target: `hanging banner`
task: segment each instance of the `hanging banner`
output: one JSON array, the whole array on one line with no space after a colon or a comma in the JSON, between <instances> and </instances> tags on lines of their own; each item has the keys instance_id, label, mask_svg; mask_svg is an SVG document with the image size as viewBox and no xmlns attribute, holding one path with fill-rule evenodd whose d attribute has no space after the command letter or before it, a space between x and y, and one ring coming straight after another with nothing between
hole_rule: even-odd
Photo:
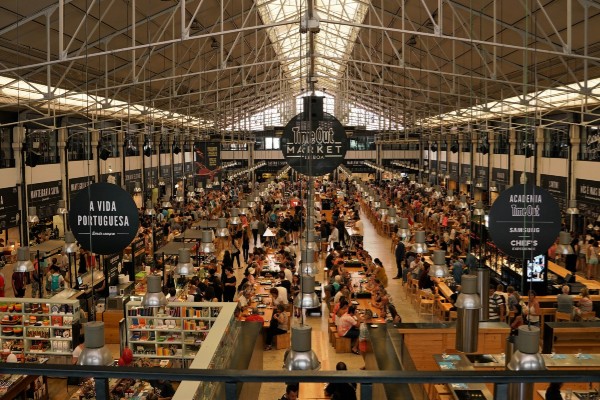
<instances>
[{"instance_id":1,"label":"hanging banner","mask_svg":"<svg viewBox=\"0 0 600 400\"><path fill-rule=\"evenodd\" d=\"M501 193L494 202L489 213L489 232L495 245L506 254L517 259L531 259L535 256L546 253L548 249L555 241L561 228L561 213L557 202L549 192L539 187L532 185L514 185Z\"/></svg>"},{"instance_id":2,"label":"hanging banner","mask_svg":"<svg viewBox=\"0 0 600 400\"><path fill-rule=\"evenodd\" d=\"M17 214L19 214L18 199L18 192L16 187L11 187L7 188L0 188L0 221L3 222L6 228L9 228L17 226Z\"/></svg>"},{"instance_id":3,"label":"hanging banner","mask_svg":"<svg viewBox=\"0 0 600 400\"><path fill-rule=\"evenodd\" d=\"M215 176L221 171L220 149L220 143L216 142L203 141L201 142L194 142L194 149L195 173L195 178L204 184L208 181L213 181Z\"/></svg>"},{"instance_id":4,"label":"hanging banner","mask_svg":"<svg viewBox=\"0 0 600 400\"><path fill-rule=\"evenodd\" d=\"M343 164L352 172L357 173L374 173L375 169L363 163L365 162L362 161L371 161L374 165L376 161L376 160L372 159L374 160L344 160Z\"/></svg>"},{"instance_id":5,"label":"hanging banner","mask_svg":"<svg viewBox=\"0 0 600 400\"><path fill-rule=\"evenodd\" d=\"M109 255L121 251L127 247L136 236L139 225L138 209L131 196L117 185L106 183L91 184L88 190L81 191L73 200L69 214L69 221L71 229L77 240L83 248L98 254Z\"/></svg>"},{"instance_id":6,"label":"hanging banner","mask_svg":"<svg viewBox=\"0 0 600 400\"><path fill-rule=\"evenodd\" d=\"M476 166L475 169L475 175L476 179L480 179L483 185L481 188L483 190L487 190L488 186L488 167Z\"/></svg>"},{"instance_id":7,"label":"hanging banner","mask_svg":"<svg viewBox=\"0 0 600 400\"><path fill-rule=\"evenodd\" d=\"M86 189L91 184L95 183L95 176L87 176L84 177L69 179L69 194L70 202L72 202L74 197L82 190Z\"/></svg>"},{"instance_id":8,"label":"hanging banner","mask_svg":"<svg viewBox=\"0 0 600 400\"><path fill-rule=\"evenodd\" d=\"M320 176L331 173L344 161L348 146L348 140L345 130L340 122L333 116L323 111L323 97L308 96L303 98L304 104L304 111L291 119L285 127L281 139L281 150L284 158L291 167L299 173L310 176Z\"/></svg>"},{"instance_id":9,"label":"hanging banner","mask_svg":"<svg viewBox=\"0 0 600 400\"><path fill-rule=\"evenodd\" d=\"M53 218L51 217L56 214L56 210L58 206L58 201L62 199L62 180L54 181L27 185L28 201L28 206L31 207L35 206L37 209L37 214L40 220Z\"/></svg>"}]
</instances>

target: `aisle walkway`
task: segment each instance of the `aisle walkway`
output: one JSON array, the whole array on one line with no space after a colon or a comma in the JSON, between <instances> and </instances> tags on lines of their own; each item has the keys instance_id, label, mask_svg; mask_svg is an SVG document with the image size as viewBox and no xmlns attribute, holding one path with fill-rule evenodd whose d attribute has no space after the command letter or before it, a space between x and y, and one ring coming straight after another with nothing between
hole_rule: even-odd
<instances>
[{"instance_id":1,"label":"aisle walkway","mask_svg":"<svg viewBox=\"0 0 600 400\"><path fill-rule=\"evenodd\" d=\"M395 257L391 247L391 239L380 236L367 218L361 215L364 225L364 247L374 258L378 258L382 261L389 279L388 292L391 296L404 322L418 322L431 321L430 317L424 320L419 315L406 297L406 293L400 280L391 279L396 275ZM305 319L305 323L313 327L312 339L313 349L322 364L321 370L334 370L337 362L342 361L346 363L349 370L357 370L364 365L362 357L351 353L343 354L336 354L334 348L329 344L328 333L327 308L323 303L323 316L309 316ZM278 370L282 368L285 350L264 351L263 370ZM261 389L259 399L279 399L286 392L283 384L263 383ZM318 281L323 278L323 272L324 257L321 257L319 263L321 272L318 276ZM292 323L299 323L299 319L294 319Z\"/></svg>"}]
</instances>

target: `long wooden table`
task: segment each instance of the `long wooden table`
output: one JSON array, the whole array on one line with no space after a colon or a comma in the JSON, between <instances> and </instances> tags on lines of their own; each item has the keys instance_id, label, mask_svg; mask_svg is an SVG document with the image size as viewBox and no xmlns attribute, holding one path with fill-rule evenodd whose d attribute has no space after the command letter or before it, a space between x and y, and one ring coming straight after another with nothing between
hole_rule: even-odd
<instances>
[{"instance_id":1,"label":"long wooden table","mask_svg":"<svg viewBox=\"0 0 600 400\"><path fill-rule=\"evenodd\" d=\"M571 272L565 268L560 266L552 261L548 261L548 268L551 272L564 279L568 274L571 274ZM577 281L583 284L590 290L596 291L600 291L600 282L593 280L589 280L579 276L576 276Z\"/></svg>"}]
</instances>

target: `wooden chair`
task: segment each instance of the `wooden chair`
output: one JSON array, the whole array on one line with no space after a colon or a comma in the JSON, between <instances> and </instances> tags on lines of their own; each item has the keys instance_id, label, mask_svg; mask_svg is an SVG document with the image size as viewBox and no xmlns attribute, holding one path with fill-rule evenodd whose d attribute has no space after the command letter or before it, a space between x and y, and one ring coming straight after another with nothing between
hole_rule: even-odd
<instances>
[{"instance_id":1,"label":"wooden chair","mask_svg":"<svg viewBox=\"0 0 600 400\"><path fill-rule=\"evenodd\" d=\"M419 305L418 310L419 314L425 314L433 316L434 312L434 305L435 301L434 294L430 292L420 290L418 295L419 297Z\"/></svg>"},{"instance_id":2,"label":"wooden chair","mask_svg":"<svg viewBox=\"0 0 600 400\"><path fill-rule=\"evenodd\" d=\"M593 311L589 311L591 312L585 312L580 314L580 317L581 321L585 321L589 322L596 321L596 313Z\"/></svg>"},{"instance_id":3,"label":"wooden chair","mask_svg":"<svg viewBox=\"0 0 600 400\"><path fill-rule=\"evenodd\" d=\"M555 316L555 321L558 322L565 321L563 322L568 322L572 321L572 315L571 313L567 313L556 311Z\"/></svg>"}]
</instances>

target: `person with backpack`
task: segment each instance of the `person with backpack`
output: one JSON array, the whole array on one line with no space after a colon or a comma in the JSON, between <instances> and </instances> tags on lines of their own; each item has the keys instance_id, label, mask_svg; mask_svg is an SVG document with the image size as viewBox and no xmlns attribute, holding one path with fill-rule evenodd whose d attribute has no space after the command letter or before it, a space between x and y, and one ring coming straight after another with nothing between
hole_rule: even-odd
<instances>
[{"instance_id":1,"label":"person with backpack","mask_svg":"<svg viewBox=\"0 0 600 400\"><path fill-rule=\"evenodd\" d=\"M50 273L47 277L46 286L46 291L54 293L64 288L65 284L65 278L60 274L58 266L52 265L50 268Z\"/></svg>"}]
</instances>

